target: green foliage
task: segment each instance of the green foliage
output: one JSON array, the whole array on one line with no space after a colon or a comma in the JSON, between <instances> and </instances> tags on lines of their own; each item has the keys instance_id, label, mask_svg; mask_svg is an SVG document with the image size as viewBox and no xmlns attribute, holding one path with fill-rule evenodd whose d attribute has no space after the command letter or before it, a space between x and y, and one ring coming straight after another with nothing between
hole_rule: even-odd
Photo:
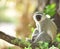
<instances>
[{"instance_id":1,"label":"green foliage","mask_svg":"<svg viewBox=\"0 0 60 49\"><path fill-rule=\"evenodd\" d=\"M21 44L28 46L31 45L30 42L27 41L23 39L20 40L16 38L17 39L11 40L12 43L20 45Z\"/></svg>"},{"instance_id":2,"label":"green foliage","mask_svg":"<svg viewBox=\"0 0 60 49\"><path fill-rule=\"evenodd\" d=\"M51 45L53 46L48 49L59 49L53 45Z\"/></svg>"},{"instance_id":3,"label":"green foliage","mask_svg":"<svg viewBox=\"0 0 60 49\"><path fill-rule=\"evenodd\" d=\"M13 49L15 48L9 47L7 48L9 49Z\"/></svg>"},{"instance_id":4,"label":"green foliage","mask_svg":"<svg viewBox=\"0 0 60 49\"><path fill-rule=\"evenodd\" d=\"M28 38L32 39L32 34L35 28L30 24L28 24L28 26L30 29L31 33Z\"/></svg>"},{"instance_id":5,"label":"green foliage","mask_svg":"<svg viewBox=\"0 0 60 49\"><path fill-rule=\"evenodd\" d=\"M26 41L23 39L22 38L20 42L17 38L13 40L10 41L15 44L17 43L18 45L22 44L28 46L28 47L23 48L25 49L33 49L29 46L31 46L31 43L27 41Z\"/></svg>"},{"instance_id":6,"label":"green foliage","mask_svg":"<svg viewBox=\"0 0 60 49\"><path fill-rule=\"evenodd\" d=\"M39 48L42 49L48 49L49 43L41 41L39 41L38 44L39 44Z\"/></svg>"},{"instance_id":7,"label":"green foliage","mask_svg":"<svg viewBox=\"0 0 60 49\"><path fill-rule=\"evenodd\" d=\"M56 9L56 4L55 3L53 4L47 5L45 9L44 8L44 13L49 15L53 17L54 16L56 12L55 13Z\"/></svg>"},{"instance_id":8,"label":"green foliage","mask_svg":"<svg viewBox=\"0 0 60 49\"><path fill-rule=\"evenodd\" d=\"M35 48L37 49L48 49L49 44L46 42L39 41L38 43L37 41L38 47ZM31 44L30 45L29 44L27 48L25 47L24 49L32 49Z\"/></svg>"},{"instance_id":9,"label":"green foliage","mask_svg":"<svg viewBox=\"0 0 60 49\"><path fill-rule=\"evenodd\" d=\"M55 38L56 42L60 42L60 32L58 35L57 33L56 40Z\"/></svg>"},{"instance_id":10,"label":"green foliage","mask_svg":"<svg viewBox=\"0 0 60 49\"><path fill-rule=\"evenodd\" d=\"M31 32L33 32L35 28L30 24L28 25L31 29L30 28Z\"/></svg>"},{"instance_id":11,"label":"green foliage","mask_svg":"<svg viewBox=\"0 0 60 49\"><path fill-rule=\"evenodd\" d=\"M31 29L31 32L35 31L34 30L33 26Z\"/></svg>"},{"instance_id":12,"label":"green foliage","mask_svg":"<svg viewBox=\"0 0 60 49\"><path fill-rule=\"evenodd\" d=\"M23 48L25 49L33 49L29 46L27 47Z\"/></svg>"},{"instance_id":13,"label":"green foliage","mask_svg":"<svg viewBox=\"0 0 60 49\"><path fill-rule=\"evenodd\" d=\"M36 49L39 49L37 46Z\"/></svg>"},{"instance_id":14,"label":"green foliage","mask_svg":"<svg viewBox=\"0 0 60 49\"><path fill-rule=\"evenodd\" d=\"M55 41L56 42L58 42L58 46L56 48L53 44L52 47L49 48L49 44L50 43L46 42L41 41L37 42L39 47L36 47L36 49L52 49L59 48L60 49L60 34L57 34ZM29 47L24 49L30 49L32 47L27 46Z\"/></svg>"},{"instance_id":15,"label":"green foliage","mask_svg":"<svg viewBox=\"0 0 60 49\"><path fill-rule=\"evenodd\" d=\"M60 49L60 44L59 42L58 47Z\"/></svg>"}]
</instances>

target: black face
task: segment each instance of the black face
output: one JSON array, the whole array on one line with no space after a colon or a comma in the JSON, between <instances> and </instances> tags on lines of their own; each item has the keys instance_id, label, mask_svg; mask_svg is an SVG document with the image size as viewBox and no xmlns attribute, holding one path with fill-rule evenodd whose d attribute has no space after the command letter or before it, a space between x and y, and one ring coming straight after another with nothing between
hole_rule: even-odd
<instances>
[{"instance_id":1,"label":"black face","mask_svg":"<svg viewBox=\"0 0 60 49\"><path fill-rule=\"evenodd\" d=\"M40 21L42 16L40 15L36 15L37 22L38 21Z\"/></svg>"}]
</instances>

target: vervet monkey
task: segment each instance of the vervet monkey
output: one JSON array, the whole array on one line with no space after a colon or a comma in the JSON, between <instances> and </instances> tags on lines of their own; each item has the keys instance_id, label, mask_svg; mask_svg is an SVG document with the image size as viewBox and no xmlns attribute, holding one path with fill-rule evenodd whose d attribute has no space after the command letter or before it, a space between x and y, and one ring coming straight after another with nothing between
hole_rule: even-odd
<instances>
[{"instance_id":1,"label":"vervet monkey","mask_svg":"<svg viewBox=\"0 0 60 49\"><path fill-rule=\"evenodd\" d=\"M35 42L39 41L52 42L53 42L53 41L55 37L57 32L57 28L55 24L51 19L46 16L49 16L42 13L36 12L33 17L34 20L36 24L36 27L32 35L32 40L34 44Z\"/></svg>"}]
</instances>

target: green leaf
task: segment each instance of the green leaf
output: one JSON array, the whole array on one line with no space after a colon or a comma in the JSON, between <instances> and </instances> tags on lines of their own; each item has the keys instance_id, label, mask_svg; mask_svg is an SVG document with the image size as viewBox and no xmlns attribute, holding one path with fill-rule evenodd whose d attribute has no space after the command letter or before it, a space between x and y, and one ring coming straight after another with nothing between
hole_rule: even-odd
<instances>
[{"instance_id":1,"label":"green leaf","mask_svg":"<svg viewBox=\"0 0 60 49\"><path fill-rule=\"evenodd\" d=\"M7 48L9 49L13 49L15 48L9 47Z\"/></svg>"},{"instance_id":2,"label":"green leaf","mask_svg":"<svg viewBox=\"0 0 60 49\"><path fill-rule=\"evenodd\" d=\"M31 30L32 33L34 31L34 27L32 27Z\"/></svg>"},{"instance_id":3,"label":"green leaf","mask_svg":"<svg viewBox=\"0 0 60 49\"><path fill-rule=\"evenodd\" d=\"M60 33L58 34L57 34L56 38L56 42L60 42Z\"/></svg>"},{"instance_id":4,"label":"green leaf","mask_svg":"<svg viewBox=\"0 0 60 49\"><path fill-rule=\"evenodd\" d=\"M27 48L25 47L24 49L32 49L29 45Z\"/></svg>"},{"instance_id":5,"label":"green leaf","mask_svg":"<svg viewBox=\"0 0 60 49\"><path fill-rule=\"evenodd\" d=\"M44 13L50 15L52 18L54 16L56 12L55 13L56 9L56 4L54 2L53 4L47 5L45 9L44 8Z\"/></svg>"},{"instance_id":6,"label":"green leaf","mask_svg":"<svg viewBox=\"0 0 60 49\"><path fill-rule=\"evenodd\" d=\"M38 44L40 49L48 49L49 43L47 42L39 41Z\"/></svg>"},{"instance_id":7,"label":"green leaf","mask_svg":"<svg viewBox=\"0 0 60 49\"><path fill-rule=\"evenodd\" d=\"M59 42L58 47L60 49L60 44Z\"/></svg>"}]
</instances>

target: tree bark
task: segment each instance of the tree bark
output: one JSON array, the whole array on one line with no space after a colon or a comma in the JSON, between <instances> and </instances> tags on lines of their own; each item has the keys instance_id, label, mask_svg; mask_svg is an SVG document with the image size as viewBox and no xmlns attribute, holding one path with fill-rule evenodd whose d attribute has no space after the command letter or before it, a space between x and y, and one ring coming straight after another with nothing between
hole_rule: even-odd
<instances>
[{"instance_id":1,"label":"tree bark","mask_svg":"<svg viewBox=\"0 0 60 49\"><path fill-rule=\"evenodd\" d=\"M60 4L59 6L60 2L59 0L54 0L56 4L56 13L54 17L55 18L54 22L56 23L58 30L57 30L59 34L60 30L60 17L59 13L60 9Z\"/></svg>"},{"instance_id":2,"label":"tree bark","mask_svg":"<svg viewBox=\"0 0 60 49\"><path fill-rule=\"evenodd\" d=\"M17 43L11 42L16 39L19 41L17 42L21 42L23 40L13 37L8 35L3 32L0 31L0 39L2 39L10 43L23 48L28 46L23 44L25 43L21 43L19 46L19 43Z\"/></svg>"}]
</instances>

